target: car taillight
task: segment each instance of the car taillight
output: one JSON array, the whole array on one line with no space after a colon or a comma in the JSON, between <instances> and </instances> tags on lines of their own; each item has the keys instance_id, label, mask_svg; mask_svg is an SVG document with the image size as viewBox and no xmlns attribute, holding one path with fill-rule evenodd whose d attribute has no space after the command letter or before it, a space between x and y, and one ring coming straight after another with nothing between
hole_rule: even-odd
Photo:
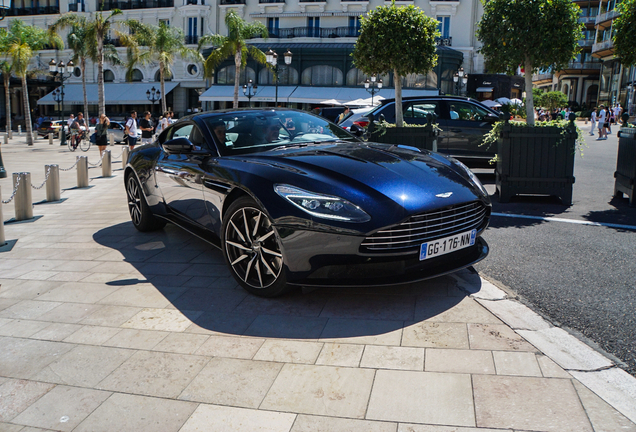
<instances>
[{"instance_id":1,"label":"car taillight","mask_svg":"<svg viewBox=\"0 0 636 432\"><path fill-rule=\"evenodd\" d=\"M369 122L368 120L357 120L352 123L360 127L364 128L368 126Z\"/></svg>"}]
</instances>

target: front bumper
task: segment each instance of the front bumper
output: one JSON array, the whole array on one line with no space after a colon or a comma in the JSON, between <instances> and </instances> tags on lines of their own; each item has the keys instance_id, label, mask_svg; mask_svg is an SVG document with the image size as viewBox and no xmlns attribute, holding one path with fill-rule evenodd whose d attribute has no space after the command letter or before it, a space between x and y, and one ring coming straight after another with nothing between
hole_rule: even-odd
<instances>
[{"instance_id":1,"label":"front bumper","mask_svg":"<svg viewBox=\"0 0 636 432\"><path fill-rule=\"evenodd\" d=\"M371 286L394 285L424 280L451 273L470 266L484 259L489 253L488 243L479 236L473 246L420 262L418 254L400 255L380 255L360 254L359 249L362 237L305 231L288 232L278 229L282 243L288 283L292 285L313 286Z\"/></svg>"}]
</instances>

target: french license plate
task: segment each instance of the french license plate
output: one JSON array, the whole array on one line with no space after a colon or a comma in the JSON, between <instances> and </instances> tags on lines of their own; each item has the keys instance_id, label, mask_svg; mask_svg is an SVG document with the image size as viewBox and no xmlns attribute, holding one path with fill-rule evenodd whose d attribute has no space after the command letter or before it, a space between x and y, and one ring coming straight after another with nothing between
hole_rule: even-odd
<instances>
[{"instance_id":1,"label":"french license plate","mask_svg":"<svg viewBox=\"0 0 636 432\"><path fill-rule=\"evenodd\" d=\"M465 248L469 247L475 244L477 230L475 229L471 231L458 234L444 238L421 244L420 251L420 260L424 260L456 251Z\"/></svg>"}]
</instances>

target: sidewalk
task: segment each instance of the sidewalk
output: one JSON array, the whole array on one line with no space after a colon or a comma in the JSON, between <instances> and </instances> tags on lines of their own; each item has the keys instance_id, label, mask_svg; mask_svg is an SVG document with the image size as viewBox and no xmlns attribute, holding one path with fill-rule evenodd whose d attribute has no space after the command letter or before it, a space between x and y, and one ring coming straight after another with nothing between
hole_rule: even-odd
<instances>
[{"instance_id":1,"label":"sidewalk","mask_svg":"<svg viewBox=\"0 0 636 432\"><path fill-rule=\"evenodd\" d=\"M120 162L113 164L113 178L101 178L101 169L89 169L90 188L74 189L74 169L61 175L64 202L35 205L34 214L40 219L4 225L7 240L18 240L13 249L0 255L0 431L171 431L486 432L608 432L636 430L636 380L599 353L550 324L492 284L467 270L435 280L389 288L304 290L272 300L250 296L234 282L219 251L173 225L153 234L138 233L129 221ZM8 179L0 179L3 200L11 195L11 172L32 171L34 186L44 181L44 164L57 163L67 169L78 154L39 139L31 149L16 139L1 149ZM4 220L14 217L11 205L3 205ZM97 148L87 152L92 163L99 159ZM43 191L34 191L34 202L44 199ZM113 147L114 157L121 153L121 146Z\"/></svg>"}]
</instances>

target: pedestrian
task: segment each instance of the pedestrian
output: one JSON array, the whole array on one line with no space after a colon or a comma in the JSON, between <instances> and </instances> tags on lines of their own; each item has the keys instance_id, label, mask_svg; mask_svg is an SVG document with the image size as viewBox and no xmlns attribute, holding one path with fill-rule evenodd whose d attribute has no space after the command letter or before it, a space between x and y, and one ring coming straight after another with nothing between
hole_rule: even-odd
<instances>
[{"instance_id":1,"label":"pedestrian","mask_svg":"<svg viewBox=\"0 0 636 432\"><path fill-rule=\"evenodd\" d=\"M69 129L71 126L75 121L74 113L73 115L72 112L67 120L67 125Z\"/></svg>"},{"instance_id":2,"label":"pedestrian","mask_svg":"<svg viewBox=\"0 0 636 432\"><path fill-rule=\"evenodd\" d=\"M170 124L169 113L168 111L165 111L159 121L159 124L157 128L157 134L159 134L165 130L169 125Z\"/></svg>"},{"instance_id":3,"label":"pedestrian","mask_svg":"<svg viewBox=\"0 0 636 432\"><path fill-rule=\"evenodd\" d=\"M144 118L140 120L139 125L141 132L141 140L142 144L152 144L152 139L154 132L154 123L151 117L151 113L147 110L144 114Z\"/></svg>"},{"instance_id":4,"label":"pedestrian","mask_svg":"<svg viewBox=\"0 0 636 432\"><path fill-rule=\"evenodd\" d=\"M598 108L594 107L591 113L590 120L591 120L591 124L590 135L593 136L594 136L594 130L596 126L597 120L597 109Z\"/></svg>"},{"instance_id":5,"label":"pedestrian","mask_svg":"<svg viewBox=\"0 0 636 432\"><path fill-rule=\"evenodd\" d=\"M602 140L607 139L606 135L606 131L608 126L607 120L608 122L607 113L604 106L605 105L600 105L600 110L598 116L598 126L599 136L596 140Z\"/></svg>"},{"instance_id":6,"label":"pedestrian","mask_svg":"<svg viewBox=\"0 0 636 432\"><path fill-rule=\"evenodd\" d=\"M99 117L99 123L95 126L96 142L100 152L100 158L108 145L107 137L108 139L108 132L110 121L108 117L103 113Z\"/></svg>"},{"instance_id":7,"label":"pedestrian","mask_svg":"<svg viewBox=\"0 0 636 432\"><path fill-rule=\"evenodd\" d=\"M349 106L345 106L344 111L338 116L336 124L340 124L344 119L346 119L350 112L350 108Z\"/></svg>"},{"instance_id":8,"label":"pedestrian","mask_svg":"<svg viewBox=\"0 0 636 432\"><path fill-rule=\"evenodd\" d=\"M138 136L137 119L136 121L137 115L136 111L131 111L129 119L125 122L125 132L128 137L128 143L130 150L133 150L137 142Z\"/></svg>"},{"instance_id":9,"label":"pedestrian","mask_svg":"<svg viewBox=\"0 0 636 432\"><path fill-rule=\"evenodd\" d=\"M169 111L169 116L168 118L169 124L173 124L176 120L174 118L174 113L173 111Z\"/></svg>"}]
</instances>

